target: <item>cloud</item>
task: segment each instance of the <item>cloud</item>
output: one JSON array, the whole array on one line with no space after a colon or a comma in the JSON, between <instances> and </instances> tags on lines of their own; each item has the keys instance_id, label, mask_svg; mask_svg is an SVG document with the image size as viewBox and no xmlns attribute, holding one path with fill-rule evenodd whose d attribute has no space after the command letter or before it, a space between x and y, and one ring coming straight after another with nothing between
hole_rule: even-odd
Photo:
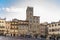
<instances>
[{"instance_id":1,"label":"cloud","mask_svg":"<svg viewBox=\"0 0 60 40\"><path fill-rule=\"evenodd\" d=\"M7 20L10 20L14 18L25 20L26 17L24 16L26 16L25 11L27 9L23 8L19 8L11 7L9 8L2 8L3 11L5 11L4 14L1 14L2 16L7 18Z\"/></svg>"},{"instance_id":2,"label":"cloud","mask_svg":"<svg viewBox=\"0 0 60 40\"><path fill-rule=\"evenodd\" d=\"M25 19L26 17L26 10L27 6L31 6L34 7L34 15L39 16L40 16L40 21L43 22L48 21L46 22L57 21L60 19L60 4L59 6L60 3L57 2L53 0L25 0L23 1L17 2L13 5L9 7L4 8L2 9L6 11L6 12L3 16L8 18L9 19L16 18L21 19ZM58 4L58 5L57 6L57 4Z\"/></svg>"},{"instance_id":3,"label":"cloud","mask_svg":"<svg viewBox=\"0 0 60 40\"><path fill-rule=\"evenodd\" d=\"M39 14L40 18L40 22L43 22L48 21L46 22L58 21L60 19L59 14L60 16L60 8L58 4L57 6L55 5L56 3L54 5L54 1L53 3L48 1L49 2L45 1L43 1L41 2L40 0L40 4L35 6L35 8L34 12L35 10L34 15L37 15L38 16Z\"/></svg>"},{"instance_id":4,"label":"cloud","mask_svg":"<svg viewBox=\"0 0 60 40\"><path fill-rule=\"evenodd\" d=\"M12 7L8 8L3 8L1 9L7 12L14 13L12 12L16 13L14 12L20 13L18 12L23 12L24 8L19 8Z\"/></svg>"}]
</instances>

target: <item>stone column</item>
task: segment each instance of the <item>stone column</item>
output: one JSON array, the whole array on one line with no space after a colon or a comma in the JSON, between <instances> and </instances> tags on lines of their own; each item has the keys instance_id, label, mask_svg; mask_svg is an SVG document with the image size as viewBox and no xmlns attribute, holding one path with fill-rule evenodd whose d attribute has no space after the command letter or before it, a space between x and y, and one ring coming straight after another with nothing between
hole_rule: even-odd
<instances>
[{"instance_id":1,"label":"stone column","mask_svg":"<svg viewBox=\"0 0 60 40\"><path fill-rule=\"evenodd\" d=\"M57 40L57 36L56 35L55 40Z\"/></svg>"},{"instance_id":2,"label":"stone column","mask_svg":"<svg viewBox=\"0 0 60 40\"><path fill-rule=\"evenodd\" d=\"M50 37L49 34L46 38L46 40L50 40Z\"/></svg>"}]
</instances>

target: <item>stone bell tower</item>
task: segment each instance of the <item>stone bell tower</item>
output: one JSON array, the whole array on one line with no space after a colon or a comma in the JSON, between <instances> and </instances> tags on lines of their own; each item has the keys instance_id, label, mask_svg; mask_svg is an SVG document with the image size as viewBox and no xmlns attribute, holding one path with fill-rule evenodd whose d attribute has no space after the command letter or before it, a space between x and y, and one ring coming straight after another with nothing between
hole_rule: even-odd
<instances>
[{"instance_id":1,"label":"stone bell tower","mask_svg":"<svg viewBox=\"0 0 60 40\"><path fill-rule=\"evenodd\" d=\"M26 14L26 20L32 20L33 18L33 7L27 7Z\"/></svg>"}]
</instances>

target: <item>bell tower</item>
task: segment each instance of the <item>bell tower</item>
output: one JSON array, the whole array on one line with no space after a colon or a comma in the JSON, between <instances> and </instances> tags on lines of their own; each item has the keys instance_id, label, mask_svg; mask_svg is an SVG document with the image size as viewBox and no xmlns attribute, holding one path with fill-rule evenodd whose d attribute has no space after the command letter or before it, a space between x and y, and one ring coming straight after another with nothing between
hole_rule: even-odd
<instances>
[{"instance_id":1,"label":"bell tower","mask_svg":"<svg viewBox=\"0 0 60 40\"><path fill-rule=\"evenodd\" d=\"M33 18L33 7L27 7L26 14L26 20L32 20Z\"/></svg>"}]
</instances>

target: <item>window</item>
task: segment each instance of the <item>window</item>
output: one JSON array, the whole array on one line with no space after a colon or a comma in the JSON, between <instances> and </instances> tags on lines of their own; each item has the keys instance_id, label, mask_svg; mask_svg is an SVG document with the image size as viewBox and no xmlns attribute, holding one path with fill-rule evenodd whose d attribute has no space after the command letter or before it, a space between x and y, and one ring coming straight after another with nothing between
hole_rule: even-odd
<instances>
[{"instance_id":1,"label":"window","mask_svg":"<svg viewBox=\"0 0 60 40\"><path fill-rule=\"evenodd\" d=\"M52 32L56 30L52 29Z\"/></svg>"},{"instance_id":2,"label":"window","mask_svg":"<svg viewBox=\"0 0 60 40\"><path fill-rule=\"evenodd\" d=\"M14 22L11 23L14 24Z\"/></svg>"},{"instance_id":3,"label":"window","mask_svg":"<svg viewBox=\"0 0 60 40\"><path fill-rule=\"evenodd\" d=\"M52 28L54 26L52 23Z\"/></svg>"},{"instance_id":4,"label":"window","mask_svg":"<svg viewBox=\"0 0 60 40\"><path fill-rule=\"evenodd\" d=\"M2 23L4 23L3 20Z\"/></svg>"},{"instance_id":5,"label":"window","mask_svg":"<svg viewBox=\"0 0 60 40\"><path fill-rule=\"evenodd\" d=\"M51 25L48 26L51 27Z\"/></svg>"},{"instance_id":6,"label":"window","mask_svg":"<svg viewBox=\"0 0 60 40\"><path fill-rule=\"evenodd\" d=\"M32 15L32 13L29 14Z\"/></svg>"},{"instance_id":7,"label":"window","mask_svg":"<svg viewBox=\"0 0 60 40\"><path fill-rule=\"evenodd\" d=\"M15 24L17 24L16 22Z\"/></svg>"},{"instance_id":8,"label":"window","mask_svg":"<svg viewBox=\"0 0 60 40\"><path fill-rule=\"evenodd\" d=\"M60 24L58 24L59 25L60 27Z\"/></svg>"},{"instance_id":9,"label":"window","mask_svg":"<svg viewBox=\"0 0 60 40\"><path fill-rule=\"evenodd\" d=\"M56 30L59 31L59 29Z\"/></svg>"},{"instance_id":10,"label":"window","mask_svg":"<svg viewBox=\"0 0 60 40\"><path fill-rule=\"evenodd\" d=\"M39 23L39 21L36 22Z\"/></svg>"},{"instance_id":11,"label":"window","mask_svg":"<svg viewBox=\"0 0 60 40\"><path fill-rule=\"evenodd\" d=\"M55 26L57 26L56 23Z\"/></svg>"}]
</instances>

